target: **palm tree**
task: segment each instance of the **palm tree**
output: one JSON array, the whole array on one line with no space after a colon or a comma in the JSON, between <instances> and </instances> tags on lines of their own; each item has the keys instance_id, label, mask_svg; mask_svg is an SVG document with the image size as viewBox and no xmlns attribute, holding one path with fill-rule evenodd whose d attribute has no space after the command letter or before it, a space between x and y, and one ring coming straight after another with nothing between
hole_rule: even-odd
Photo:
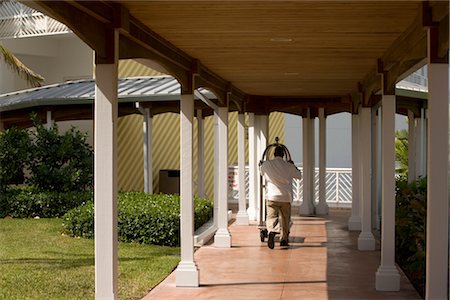
<instances>
[{"instance_id":1,"label":"palm tree","mask_svg":"<svg viewBox=\"0 0 450 300\"><path fill-rule=\"evenodd\" d=\"M6 64L22 78L26 80L29 85L33 87L39 87L44 80L44 78L30 69L24 64L12 53L8 49L1 45L0 46L0 52L3 59Z\"/></svg>"}]
</instances>

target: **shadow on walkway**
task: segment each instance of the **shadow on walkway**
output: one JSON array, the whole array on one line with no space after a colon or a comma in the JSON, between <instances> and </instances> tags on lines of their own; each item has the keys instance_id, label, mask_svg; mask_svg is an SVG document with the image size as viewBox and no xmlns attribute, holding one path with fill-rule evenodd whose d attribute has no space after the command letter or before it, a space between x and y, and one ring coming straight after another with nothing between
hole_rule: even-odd
<instances>
[{"instance_id":1,"label":"shadow on walkway","mask_svg":"<svg viewBox=\"0 0 450 300\"><path fill-rule=\"evenodd\" d=\"M238 226L233 223L229 227L232 237L232 248L214 248L213 244L205 245L196 251L195 258L200 274L200 287L195 288L175 287L175 274L174 272L142 299L148 300L161 299L227 299L231 300L252 299L315 299L422 299L402 273L400 292L376 292L375 287L375 273L380 263L380 250L363 252L357 250L358 233L347 231L347 221L350 213L346 210L331 210L328 217L304 217L294 216L289 248L280 247L277 241L273 251L260 241L258 228L255 223L248 226Z\"/></svg>"}]
</instances>

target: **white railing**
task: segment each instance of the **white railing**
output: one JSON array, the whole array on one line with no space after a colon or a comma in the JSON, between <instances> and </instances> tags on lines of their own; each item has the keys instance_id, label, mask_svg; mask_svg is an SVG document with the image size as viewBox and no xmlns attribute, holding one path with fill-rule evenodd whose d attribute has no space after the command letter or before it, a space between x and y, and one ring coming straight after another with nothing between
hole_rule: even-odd
<instances>
[{"instance_id":1,"label":"white railing","mask_svg":"<svg viewBox=\"0 0 450 300\"><path fill-rule=\"evenodd\" d=\"M10 38L27 37L58 34L71 32L65 25L35 10L15 1L4 1L0 3L0 39L5 38Z\"/></svg>"},{"instance_id":2,"label":"white railing","mask_svg":"<svg viewBox=\"0 0 450 300\"><path fill-rule=\"evenodd\" d=\"M352 198L352 175L351 168L327 168L325 180L326 184L326 202L331 207L351 208ZM229 166L228 171L228 190L229 202L237 202L239 197L238 176L238 170L237 166ZM293 204L297 205L301 204L303 191L303 179L301 180L294 180L293 191ZM319 175L318 168L315 169L315 199L318 203L319 185ZM248 182L248 168L246 165L246 192L247 196L249 187Z\"/></svg>"}]
</instances>

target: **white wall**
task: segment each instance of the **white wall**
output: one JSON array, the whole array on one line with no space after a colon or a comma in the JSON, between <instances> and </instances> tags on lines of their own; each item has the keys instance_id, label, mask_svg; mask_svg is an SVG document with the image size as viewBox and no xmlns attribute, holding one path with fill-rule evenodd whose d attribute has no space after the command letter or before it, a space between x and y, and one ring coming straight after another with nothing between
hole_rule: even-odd
<instances>
[{"instance_id":1,"label":"white wall","mask_svg":"<svg viewBox=\"0 0 450 300\"><path fill-rule=\"evenodd\" d=\"M93 74L93 51L77 37L72 34L65 34L51 36L2 40L1 43L12 52L25 64L31 69L45 78L43 85L51 84L73 79L88 78L92 78ZM5 69L4 62L0 61L0 68L2 74L0 85L0 93L2 93L29 88L24 80L20 78L8 68L3 72Z\"/></svg>"},{"instance_id":2,"label":"white wall","mask_svg":"<svg viewBox=\"0 0 450 300\"><path fill-rule=\"evenodd\" d=\"M327 117L326 144L327 142L326 156L328 168L351 168L351 115L348 113L341 113ZM289 114L285 114L285 142L291 154L292 158L296 164L302 164L302 121L301 117ZM396 115L396 130L407 129L407 118L404 116ZM318 167L318 137L319 127L318 120L316 117L315 124L316 167Z\"/></svg>"}]
</instances>

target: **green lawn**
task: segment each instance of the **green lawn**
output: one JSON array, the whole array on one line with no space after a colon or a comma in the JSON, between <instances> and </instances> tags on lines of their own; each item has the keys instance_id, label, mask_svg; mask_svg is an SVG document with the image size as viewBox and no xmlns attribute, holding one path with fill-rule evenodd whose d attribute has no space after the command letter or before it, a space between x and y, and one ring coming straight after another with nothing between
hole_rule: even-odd
<instances>
[{"instance_id":1,"label":"green lawn","mask_svg":"<svg viewBox=\"0 0 450 300\"><path fill-rule=\"evenodd\" d=\"M94 240L80 239L60 235L62 219L0 219L0 299L94 299ZM139 299L169 274L175 268L179 261L179 248L119 243L119 299Z\"/></svg>"}]
</instances>

